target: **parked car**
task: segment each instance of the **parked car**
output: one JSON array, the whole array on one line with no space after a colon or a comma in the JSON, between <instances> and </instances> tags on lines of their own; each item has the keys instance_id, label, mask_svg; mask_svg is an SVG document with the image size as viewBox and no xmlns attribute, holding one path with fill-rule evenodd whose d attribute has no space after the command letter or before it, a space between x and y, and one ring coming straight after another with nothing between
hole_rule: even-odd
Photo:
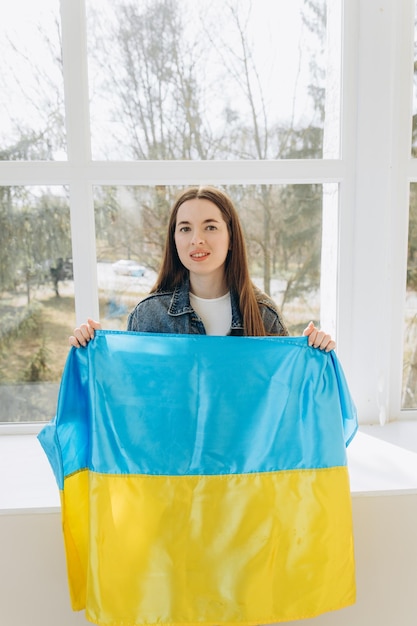
<instances>
[{"instance_id":1,"label":"parked car","mask_svg":"<svg viewBox=\"0 0 417 626\"><path fill-rule=\"evenodd\" d=\"M140 277L145 274L146 268L133 260L120 260L112 264L113 271L119 275L131 276Z\"/></svg>"}]
</instances>

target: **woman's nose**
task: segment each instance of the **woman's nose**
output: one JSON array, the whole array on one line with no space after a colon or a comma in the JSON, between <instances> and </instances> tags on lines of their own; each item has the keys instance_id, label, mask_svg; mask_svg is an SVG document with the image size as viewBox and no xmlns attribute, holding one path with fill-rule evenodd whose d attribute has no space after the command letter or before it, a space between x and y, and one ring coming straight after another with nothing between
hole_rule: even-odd
<instances>
[{"instance_id":1,"label":"woman's nose","mask_svg":"<svg viewBox=\"0 0 417 626\"><path fill-rule=\"evenodd\" d=\"M192 243L194 245L198 245L203 243L204 241L204 237L202 232L198 230L197 230L193 232Z\"/></svg>"}]
</instances>

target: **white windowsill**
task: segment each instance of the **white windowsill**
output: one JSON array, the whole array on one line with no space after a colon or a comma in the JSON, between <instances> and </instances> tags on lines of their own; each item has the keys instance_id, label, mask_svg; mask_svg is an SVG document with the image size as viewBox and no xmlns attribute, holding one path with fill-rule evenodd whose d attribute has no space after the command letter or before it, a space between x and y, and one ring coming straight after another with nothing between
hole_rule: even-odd
<instances>
[{"instance_id":1,"label":"white windowsill","mask_svg":"<svg viewBox=\"0 0 417 626\"><path fill-rule=\"evenodd\" d=\"M359 431L348 448L348 462L352 496L417 494L417 421L403 421L389 423L384 426L376 425L361 425Z\"/></svg>"},{"instance_id":2,"label":"white windowsill","mask_svg":"<svg viewBox=\"0 0 417 626\"><path fill-rule=\"evenodd\" d=\"M371 496L417 494L417 421L390 423L384 426L362 426L348 449L349 468L352 497ZM58 488L46 457L34 433L30 434L8 435L0 436L0 514L48 513L61 511Z\"/></svg>"}]
</instances>

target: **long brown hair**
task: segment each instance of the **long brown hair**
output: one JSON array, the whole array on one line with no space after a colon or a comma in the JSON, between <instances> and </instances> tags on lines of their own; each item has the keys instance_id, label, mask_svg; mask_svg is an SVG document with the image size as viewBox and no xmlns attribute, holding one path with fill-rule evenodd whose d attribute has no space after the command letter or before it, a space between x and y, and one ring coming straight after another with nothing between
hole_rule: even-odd
<instances>
[{"instance_id":1,"label":"long brown hair","mask_svg":"<svg viewBox=\"0 0 417 626\"><path fill-rule=\"evenodd\" d=\"M210 186L190 187L179 194L172 208L169 221L162 263L156 283L152 288L151 293L158 291L172 291L187 279L188 271L179 260L174 238L178 209L185 202L192 199L205 199L210 201L218 207L228 227L230 242L230 248L225 263L225 276L228 288L236 292L239 298L239 305L243 320L244 334L250 336L265 336L265 330L255 295L255 288L250 278L245 241L241 224L236 210L232 201L225 192Z\"/></svg>"}]
</instances>

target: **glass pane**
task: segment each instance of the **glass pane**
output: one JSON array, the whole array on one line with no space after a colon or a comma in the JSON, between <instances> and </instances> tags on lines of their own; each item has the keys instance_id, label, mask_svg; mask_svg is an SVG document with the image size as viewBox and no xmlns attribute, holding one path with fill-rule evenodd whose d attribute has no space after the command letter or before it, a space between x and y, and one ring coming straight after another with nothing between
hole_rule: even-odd
<instances>
[{"instance_id":1,"label":"glass pane","mask_svg":"<svg viewBox=\"0 0 417 626\"><path fill-rule=\"evenodd\" d=\"M410 201L408 247L407 286L406 296L405 321L405 339L404 348L403 371L402 409L417 409L417 183L410 184Z\"/></svg>"},{"instance_id":2,"label":"glass pane","mask_svg":"<svg viewBox=\"0 0 417 626\"><path fill-rule=\"evenodd\" d=\"M68 335L75 322L69 206L66 189L59 187L0 187L0 422L29 422L50 420L55 412L59 382L68 352Z\"/></svg>"},{"instance_id":3,"label":"glass pane","mask_svg":"<svg viewBox=\"0 0 417 626\"><path fill-rule=\"evenodd\" d=\"M59 12L59 0L14 0L1 10L0 31L0 55L1 61L0 84L0 160L60 160L65 159L64 103Z\"/></svg>"},{"instance_id":4,"label":"glass pane","mask_svg":"<svg viewBox=\"0 0 417 626\"><path fill-rule=\"evenodd\" d=\"M338 157L340 78L340 0L333 0L327 8L326 0L256 0L149 0L134 2L130 0L87 0L90 94L93 154L96 159L269 159ZM332 37L327 34L330 19Z\"/></svg>"},{"instance_id":5,"label":"glass pane","mask_svg":"<svg viewBox=\"0 0 417 626\"><path fill-rule=\"evenodd\" d=\"M232 197L240 215L246 236L252 279L263 290L270 294L279 306L286 320L291 334L300 334L311 319L320 325L320 294L322 233L323 187L319 185L251 185L225 187L226 192ZM169 211L180 188L168 186L150 187L95 187L95 212L98 264L98 280L100 299L100 318L105 328L125 329L128 314L140 300L148 294L155 281L161 260ZM327 260L334 265L337 257ZM327 301L327 306L332 307L335 303Z\"/></svg>"}]
</instances>

